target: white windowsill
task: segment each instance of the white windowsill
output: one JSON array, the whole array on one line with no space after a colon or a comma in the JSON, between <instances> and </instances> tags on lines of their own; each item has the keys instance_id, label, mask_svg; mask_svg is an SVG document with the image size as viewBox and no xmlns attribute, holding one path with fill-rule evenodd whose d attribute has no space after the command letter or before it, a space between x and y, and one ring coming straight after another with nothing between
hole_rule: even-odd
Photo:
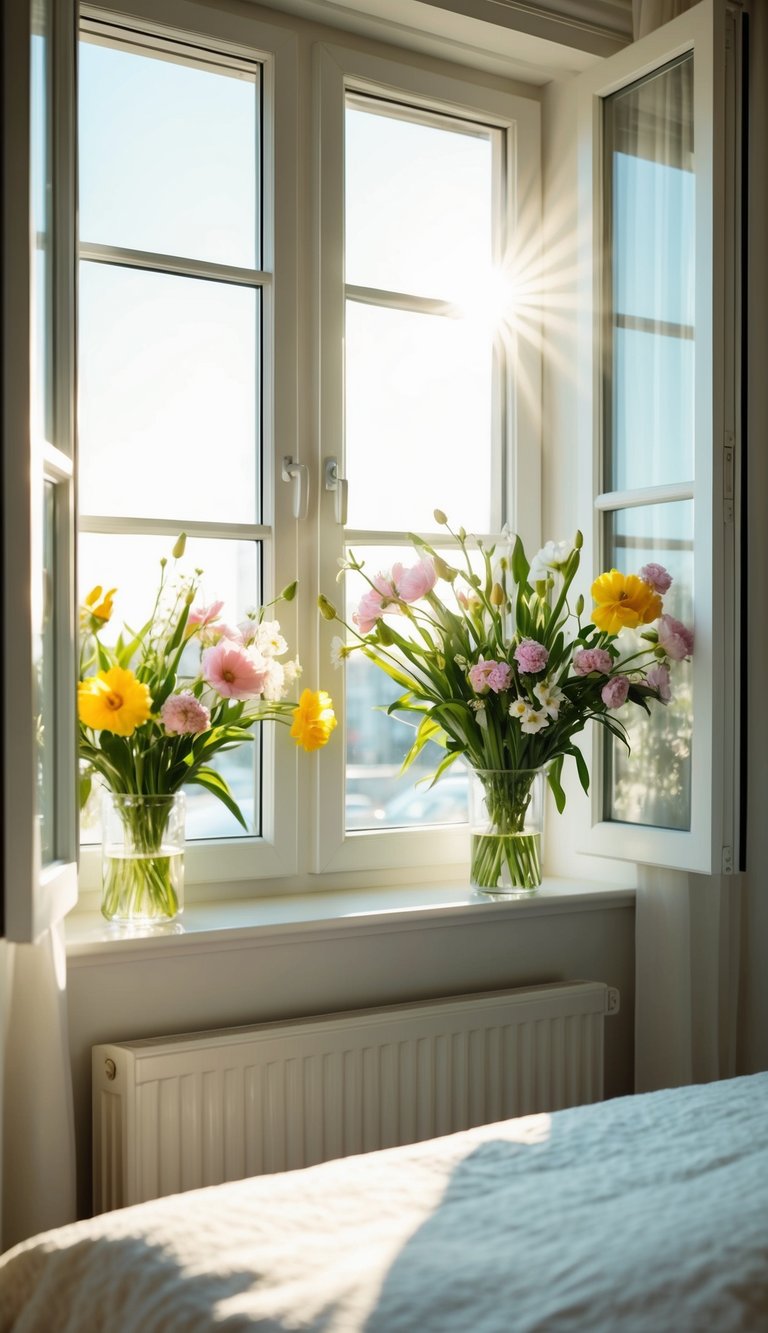
<instances>
[{"instance_id":1,"label":"white windowsill","mask_svg":"<svg viewBox=\"0 0 768 1333\"><path fill-rule=\"evenodd\" d=\"M205 903L197 902L188 905L179 921L156 927L112 927L95 911L72 912L66 921L67 957L73 962L102 961L108 952L111 962L134 960L138 955L153 957L273 944L277 938L287 936L319 939L342 930L352 935L457 924L470 921L510 920L510 912L526 918L588 910L634 906L635 893L632 888L607 884L585 885L582 881L550 878L530 897L501 899L475 893L467 888L466 882L364 889Z\"/></svg>"}]
</instances>

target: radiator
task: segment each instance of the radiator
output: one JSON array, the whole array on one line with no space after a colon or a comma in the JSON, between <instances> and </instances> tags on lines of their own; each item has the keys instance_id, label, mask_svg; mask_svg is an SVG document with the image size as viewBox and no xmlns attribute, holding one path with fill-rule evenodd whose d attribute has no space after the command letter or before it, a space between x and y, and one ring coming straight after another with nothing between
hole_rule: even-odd
<instances>
[{"instance_id":1,"label":"radiator","mask_svg":"<svg viewBox=\"0 0 768 1333\"><path fill-rule=\"evenodd\" d=\"M619 992L602 983L576 982L470 995L249 1027L93 1046L94 1212L100 1212L227 1180L300 1167L343 1156L416 1141L531 1112L546 1111L601 1100L603 1093L603 1016L618 1010Z\"/></svg>"}]
</instances>

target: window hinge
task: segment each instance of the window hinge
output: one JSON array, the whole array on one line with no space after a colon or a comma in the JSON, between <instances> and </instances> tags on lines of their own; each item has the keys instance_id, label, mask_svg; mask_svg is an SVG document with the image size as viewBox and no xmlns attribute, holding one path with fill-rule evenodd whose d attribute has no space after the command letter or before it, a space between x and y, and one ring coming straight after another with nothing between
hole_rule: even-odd
<instances>
[{"instance_id":1,"label":"window hinge","mask_svg":"<svg viewBox=\"0 0 768 1333\"><path fill-rule=\"evenodd\" d=\"M732 432L725 432L723 460L723 485L724 523L729 524L734 521L734 466L735 438Z\"/></svg>"},{"instance_id":2,"label":"window hinge","mask_svg":"<svg viewBox=\"0 0 768 1333\"><path fill-rule=\"evenodd\" d=\"M721 865L723 874L732 874L734 870L733 859L733 850L731 846L724 846L722 849L722 858Z\"/></svg>"}]
</instances>

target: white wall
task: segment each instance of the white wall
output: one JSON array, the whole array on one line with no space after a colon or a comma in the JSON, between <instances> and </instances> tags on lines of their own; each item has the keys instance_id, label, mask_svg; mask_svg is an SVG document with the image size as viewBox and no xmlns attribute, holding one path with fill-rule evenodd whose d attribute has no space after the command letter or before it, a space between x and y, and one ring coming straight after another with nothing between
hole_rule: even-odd
<instances>
[{"instance_id":1,"label":"white wall","mask_svg":"<svg viewBox=\"0 0 768 1333\"><path fill-rule=\"evenodd\" d=\"M591 979L619 988L622 1012L606 1020L606 1094L612 1096L633 1091L634 911L630 894L616 907L576 907L560 915L509 912L508 922L490 921L459 919L428 922L424 913L411 923L353 923L317 931L310 937L265 935L263 944L222 939L165 953L163 957L139 942L97 956L71 957L68 970L68 999L78 1161L78 1211L81 1216L90 1212L90 1047L95 1043L258 1022L556 980Z\"/></svg>"}]
</instances>

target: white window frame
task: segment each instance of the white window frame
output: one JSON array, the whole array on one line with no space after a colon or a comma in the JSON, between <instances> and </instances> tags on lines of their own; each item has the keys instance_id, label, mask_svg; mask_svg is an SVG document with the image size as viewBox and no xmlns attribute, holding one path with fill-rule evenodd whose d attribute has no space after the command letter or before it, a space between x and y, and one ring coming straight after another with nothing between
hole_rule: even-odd
<instances>
[{"instance_id":1,"label":"white window frame","mask_svg":"<svg viewBox=\"0 0 768 1333\"><path fill-rule=\"evenodd\" d=\"M72 117L74 74L74 29L65 6L51 5L48 38L51 50L46 97L52 191L48 211L48 258L52 269L50 422L41 439L30 429L30 407L33 388L31 286L36 238L31 213L31 81L32 3L10 4L3 9L3 333L2 603L3 607L3 866L6 938L18 942L32 942L67 913L77 900L75 825L76 791L74 697L75 680L73 543L74 495L73 456L74 310L74 127ZM46 599L56 606L52 644L54 687L52 726L54 734L53 857L43 861L38 813L37 766L32 727L37 708L34 638ZM49 482L54 492L54 571L47 588L43 565L43 490Z\"/></svg>"},{"instance_id":2,"label":"white window frame","mask_svg":"<svg viewBox=\"0 0 768 1333\"><path fill-rule=\"evenodd\" d=\"M690 11L580 76L580 217L583 229L582 269L584 276L580 333L580 383L592 386L591 402L581 422L580 455L591 473L594 514L591 563L594 578L604 568L601 535L605 513L639 503L694 499L694 612L692 782L690 831L681 831L607 821L603 816L604 751L602 733L592 735L591 827L577 850L597 855L703 873L729 873L739 866L739 691L738 554L740 549L737 459L741 456L738 366L738 290L735 260L738 244L738 182L734 180L738 128L732 18L726 0L704 0ZM650 488L644 492L606 493L601 486L601 381L603 166L601 144L602 100L691 49L694 53L694 137L696 161L695 412L694 476L689 484Z\"/></svg>"},{"instance_id":3,"label":"white window frame","mask_svg":"<svg viewBox=\"0 0 768 1333\"><path fill-rule=\"evenodd\" d=\"M451 113L506 131L507 156L503 203L510 237L524 249L527 265L536 274L541 219L540 108L536 95L524 98L373 55L354 48L321 43L314 52L315 87L318 303L315 341L319 349L319 461L335 457L339 474L344 476L344 312L346 292L343 267L345 106L347 93L363 93L430 110ZM320 756L316 800L314 869L318 872L385 871L393 882L409 870L444 875L449 867L464 873L468 855L466 826L346 832L344 802L346 756L344 699L336 699L339 727L333 742ZM540 454L541 367L539 346L534 338L517 342L516 373L505 387L504 440L506 495L498 506L499 524L506 519L532 550L539 544L541 495ZM321 491L318 557L320 587L331 600L337 590L336 575L345 540L361 551L365 540L388 545L402 543L402 534L345 532L335 518L335 494ZM330 643L338 627L319 619L317 655L320 664L330 663ZM515 393L515 381L525 381L526 393Z\"/></svg>"},{"instance_id":4,"label":"white window frame","mask_svg":"<svg viewBox=\"0 0 768 1333\"><path fill-rule=\"evenodd\" d=\"M92 245L82 237L81 258L118 262L122 258L137 267L215 278L259 287L262 295L263 374L262 385L262 524L237 525L184 522L186 535L260 541L263 597L266 602L297 577L297 524L292 511L292 486L282 484L282 457L307 462L300 445L295 366L298 354L298 182L295 170L276 168L276 162L296 162L299 142L297 111L298 56L296 34L255 19L210 10L178 0L136 0L125 13L88 4L81 14L82 29L122 37L134 48L161 43L183 52L185 40L196 54L215 53L221 62L260 64L263 95L262 150L263 194L262 271L241 270L222 265ZM212 893L255 893L262 883L297 875L300 851L295 747L281 728L269 723L258 731L262 749L261 836L189 841L185 854L185 882L210 886ZM83 531L166 535L171 546L178 535L178 522L132 518L83 521ZM87 846L81 848L80 883L85 890L98 886L100 848ZM279 622L292 651L298 640L297 605L282 603Z\"/></svg>"}]
</instances>

